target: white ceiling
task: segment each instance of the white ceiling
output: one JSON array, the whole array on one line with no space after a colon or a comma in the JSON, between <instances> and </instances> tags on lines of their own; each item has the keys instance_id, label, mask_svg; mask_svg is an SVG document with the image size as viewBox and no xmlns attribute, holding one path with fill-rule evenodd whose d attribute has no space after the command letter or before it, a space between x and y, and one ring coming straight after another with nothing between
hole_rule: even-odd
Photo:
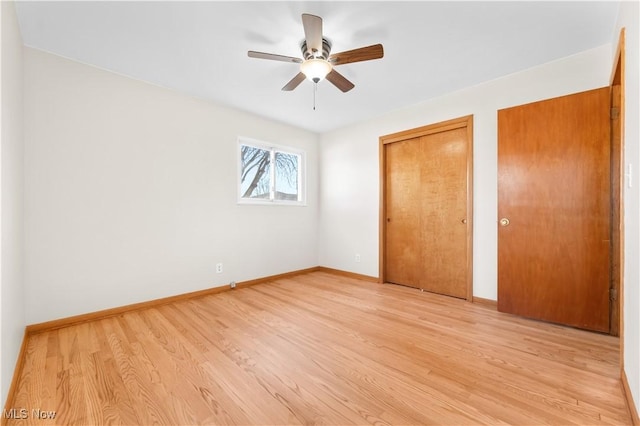
<instances>
[{"instance_id":1,"label":"white ceiling","mask_svg":"<svg viewBox=\"0 0 640 426\"><path fill-rule=\"evenodd\" d=\"M348 2L223 2L87 1L64 2L50 1L40 2L25 1L16 3L24 44L109 70L320 133L470 86L611 42L619 4L615 2L572 1L568 2L424 2L366 1ZM343 93L326 81L319 83L317 90L317 110L313 110L313 84L305 80L293 93L279 90L299 71L296 64L249 58L246 51L254 50L301 57L299 46L304 36L301 13L317 14L324 19L324 34L333 44L333 53L378 43L384 44L385 56L379 60L341 65L336 69L357 85L349 93Z\"/></svg>"}]
</instances>

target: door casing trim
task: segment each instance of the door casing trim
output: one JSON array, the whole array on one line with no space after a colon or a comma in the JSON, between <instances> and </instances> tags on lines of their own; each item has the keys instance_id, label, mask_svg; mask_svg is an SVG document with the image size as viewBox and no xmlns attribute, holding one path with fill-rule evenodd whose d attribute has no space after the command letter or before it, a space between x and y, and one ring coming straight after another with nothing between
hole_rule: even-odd
<instances>
[{"instance_id":1,"label":"door casing trim","mask_svg":"<svg viewBox=\"0 0 640 426\"><path fill-rule=\"evenodd\" d=\"M618 249L619 257L611 261L618 261L618 269L617 273L619 282L617 284L619 291L618 304L620 351L620 368L621 376L624 376L625 372L624 346L625 342L624 306L625 290L624 274L625 268L624 256L625 254L625 231L624 202L623 189L625 181L625 154L624 150L625 144L625 99L626 35L626 30L623 26L620 31L615 55L613 59L610 80L610 86L619 85L620 89L619 93L620 141L619 158L615 159L619 162L620 167L619 174L611 178L619 180L619 193L612 193L612 197L617 197L619 205L619 216L613 220L617 219L617 223L612 223L614 231L618 233ZM633 400L631 398L630 409L633 404Z\"/></svg>"}]
</instances>

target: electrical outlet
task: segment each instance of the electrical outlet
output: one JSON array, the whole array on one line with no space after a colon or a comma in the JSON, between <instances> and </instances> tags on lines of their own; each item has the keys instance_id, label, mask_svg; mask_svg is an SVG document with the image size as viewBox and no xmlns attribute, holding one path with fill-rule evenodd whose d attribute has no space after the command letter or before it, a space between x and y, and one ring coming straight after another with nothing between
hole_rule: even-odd
<instances>
[{"instance_id":1,"label":"electrical outlet","mask_svg":"<svg viewBox=\"0 0 640 426\"><path fill-rule=\"evenodd\" d=\"M236 283L235 281L231 281L230 283L230 287L231 289L235 289L236 287Z\"/></svg>"},{"instance_id":2,"label":"electrical outlet","mask_svg":"<svg viewBox=\"0 0 640 426\"><path fill-rule=\"evenodd\" d=\"M223 271L223 264L221 263L217 263L216 266L216 273L222 273Z\"/></svg>"},{"instance_id":3,"label":"electrical outlet","mask_svg":"<svg viewBox=\"0 0 640 426\"><path fill-rule=\"evenodd\" d=\"M361 255L357 253L355 255L355 262L359 263L360 261L361 263Z\"/></svg>"}]
</instances>

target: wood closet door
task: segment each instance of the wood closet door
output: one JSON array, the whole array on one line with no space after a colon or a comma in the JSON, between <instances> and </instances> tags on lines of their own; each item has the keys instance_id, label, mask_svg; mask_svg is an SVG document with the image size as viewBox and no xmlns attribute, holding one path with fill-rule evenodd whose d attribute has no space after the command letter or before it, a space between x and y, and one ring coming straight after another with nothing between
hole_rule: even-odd
<instances>
[{"instance_id":1,"label":"wood closet door","mask_svg":"<svg viewBox=\"0 0 640 426\"><path fill-rule=\"evenodd\" d=\"M397 142L386 146L386 243L385 281L417 288L421 288L423 270L421 264L422 253L421 212L419 208L422 195L420 180L420 137Z\"/></svg>"},{"instance_id":2,"label":"wood closet door","mask_svg":"<svg viewBox=\"0 0 640 426\"><path fill-rule=\"evenodd\" d=\"M498 307L500 311L603 332L609 332L610 240L610 96L609 87L498 111L498 169L499 173L498 274Z\"/></svg>"},{"instance_id":3,"label":"wood closet door","mask_svg":"<svg viewBox=\"0 0 640 426\"><path fill-rule=\"evenodd\" d=\"M386 232L385 237L385 281L419 288L432 292L462 298L468 298L468 260L467 193L468 128L458 127L396 142L385 145Z\"/></svg>"}]
</instances>

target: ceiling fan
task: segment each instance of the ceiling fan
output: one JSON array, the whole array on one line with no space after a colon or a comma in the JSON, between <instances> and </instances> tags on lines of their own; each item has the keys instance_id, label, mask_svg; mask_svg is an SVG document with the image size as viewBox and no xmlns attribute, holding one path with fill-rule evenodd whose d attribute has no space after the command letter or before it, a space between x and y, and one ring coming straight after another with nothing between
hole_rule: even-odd
<instances>
[{"instance_id":1,"label":"ceiling fan","mask_svg":"<svg viewBox=\"0 0 640 426\"><path fill-rule=\"evenodd\" d=\"M248 57L295 63L300 64L300 71L281 90L286 91L292 91L306 78L316 83L325 78L343 92L347 92L353 88L354 84L334 69L335 66L345 64L383 58L383 46L378 44L338 53L331 54L331 42L323 36L322 27L322 18L309 14L302 14L302 20L306 39L301 43L302 58L252 51L248 51Z\"/></svg>"}]
</instances>

